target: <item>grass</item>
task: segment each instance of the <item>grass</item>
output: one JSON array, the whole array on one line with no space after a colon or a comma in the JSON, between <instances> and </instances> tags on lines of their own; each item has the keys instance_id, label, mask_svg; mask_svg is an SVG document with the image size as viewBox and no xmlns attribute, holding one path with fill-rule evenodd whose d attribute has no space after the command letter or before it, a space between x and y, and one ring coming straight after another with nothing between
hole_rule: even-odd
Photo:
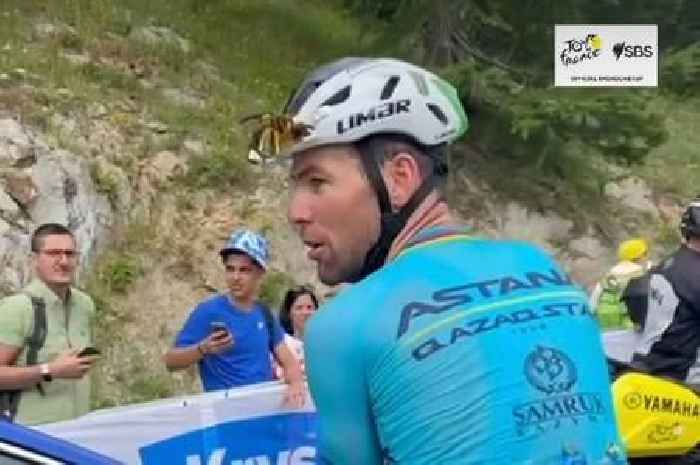
<instances>
[{"instance_id":1,"label":"grass","mask_svg":"<svg viewBox=\"0 0 700 465\"><path fill-rule=\"evenodd\" d=\"M100 256L86 283L86 289L96 302L99 323L103 320L119 316L113 314L113 309L109 303L112 298L125 293L128 289L129 285L146 271L147 252L152 250L155 237L154 227L144 222L134 221L121 231L120 240L114 241L111 249Z\"/></svg>"},{"instance_id":2,"label":"grass","mask_svg":"<svg viewBox=\"0 0 700 465\"><path fill-rule=\"evenodd\" d=\"M700 98L680 100L669 97L657 99L654 103L667 117L667 126L670 133L670 138L666 143L656 149L648 156L645 165L638 171L657 191L672 194L679 203L685 203L696 195L700 194L700 133L700 114L698 110L700 103Z\"/></svg>"},{"instance_id":3,"label":"grass","mask_svg":"<svg viewBox=\"0 0 700 465\"><path fill-rule=\"evenodd\" d=\"M144 402L152 400L170 397L175 394L171 377L160 364L154 366L153 362L137 349L132 347L125 352L129 355L125 357L128 367L123 367L114 377L114 381L120 385L119 389L106 385L98 378L94 385L94 394L92 398L92 409L108 408L119 405ZM128 345L128 341L122 340L123 344Z\"/></svg>"},{"instance_id":4,"label":"grass","mask_svg":"<svg viewBox=\"0 0 700 465\"><path fill-rule=\"evenodd\" d=\"M90 174L93 181L98 192L107 196L112 206L116 206L119 192L119 182L113 174L106 172L96 163L92 163L90 166Z\"/></svg>"},{"instance_id":5,"label":"grass","mask_svg":"<svg viewBox=\"0 0 700 465\"><path fill-rule=\"evenodd\" d=\"M96 306L94 337L103 353L102 363L98 364L93 385L92 408L102 408L165 397L172 395L173 389L165 372L160 366L147 359L138 346L124 333L123 328L129 321L130 315L121 311L116 299L121 299L135 281L147 271L147 250L153 247L154 231L152 226L141 222L134 222L121 232L121 239L113 244L113 248L100 256L85 284L87 293L92 296Z\"/></svg>"},{"instance_id":6,"label":"grass","mask_svg":"<svg viewBox=\"0 0 700 465\"><path fill-rule=\"evenodd\" d=\"M72 106L79 107L93 101L128 97L139 104L147 118L164 123L177 141L192 137L208 141L213 150L202 159L194 160L194 167L181 185L195 188L226 188L248 177L247 163L243 162L248 135L235 123L244 115L281 108L288 93L305 72L316 65L344 55L370 53L368 35L337 7L341 2L264 0L260 1L209 0L205 2L194 0L56 0L49 2L34 0L6 0L0 10L0 47L9 43L10 53L0 52L0 70L25 69L27 76L37 76L52 101L57 89L66 88L74 95ZM133 31L146 26L167 27L189 42L191 51L187 53L170 43L144 44L133 39ZM204 103L204 108L189 108L167 102L159 90L165 87L188 89L200 96ZM26 107L27 117L42 123L47 116L41 112L47 105L33 104ZM93 60L86 64L71 63L65 53L87 54ZM36 24L44 22L55 25L54 33L38 36ZM215 65L216 73L212 73L206 63Z\"/></svg>"},{"instance_id":7,"label":"grass","mask_svg":"<svg viewBox=\"0 0 700 465\"><path fill-rule=\"evenodd\" d=\"M361 51L363 42L359 25L340 14L334 3L317 1L290 2L280 0L242 1L217 1L179 0L168 2L170 14L163 15L162 1L149 2L151 11L145 14L155 15L157 11L160 18L166 18L180 30L192 37L199 48L216 59L222 77L234 83L246 92L252 92L255 100L279 109L294 84L310 67L337 57ZM200 21L191 21L194 15Z\"/></svg>"}]
</instances>

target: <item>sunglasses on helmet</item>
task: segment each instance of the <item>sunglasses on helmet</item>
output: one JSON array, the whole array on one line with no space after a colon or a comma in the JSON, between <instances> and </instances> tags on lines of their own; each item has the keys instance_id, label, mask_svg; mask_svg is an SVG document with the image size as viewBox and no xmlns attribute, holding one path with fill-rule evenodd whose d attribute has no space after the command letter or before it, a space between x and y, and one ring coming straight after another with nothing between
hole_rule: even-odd
<instances>
[{"instance_id":1,"label":"sunglasses on helmet","mask_svg":"<svg viewBox=\"0 0 700 465\"><path fill-rule=\"evenodd\" d=\"M254 124L248 155L248 161L252 163L260 163L271 158L277 157L289 150L294 145L302 141L302 139L310 134L311 126L299 123L293 121L292 117L287 115L275 115L268 113L262 113L248 116L241 119L239 124L245 124L250 123Z\"/></svg>"}]
</instances>

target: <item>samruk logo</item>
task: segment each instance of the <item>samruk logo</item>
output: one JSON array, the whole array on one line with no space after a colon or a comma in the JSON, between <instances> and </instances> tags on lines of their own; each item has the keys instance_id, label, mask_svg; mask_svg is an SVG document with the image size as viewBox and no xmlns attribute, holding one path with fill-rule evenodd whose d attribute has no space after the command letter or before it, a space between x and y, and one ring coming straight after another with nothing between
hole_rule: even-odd
<instances>
[{"instance_id":1,"label":"samruk logo","mask_svg":"<svg viewBox=\"0 0 700 465\"><path fill-rule=\"evenodd\" d=\"M535 435L560 428L565 423L576 425L583 421L595 422L599 416L604 415L606 410L601 395L596 392L579 392L574 389L578 380L577 369L571 358L562 351L552 347L538 346L524 359L524 373L527 380L536 390L544 394L542 397L532 396L528 401L514 406L512 412L517 434L521 436Z\"/></svg>"},{"instance_id":2,"label":"samruk logo","mask_svg":"<svg viewBox=\"0 0 700 465\"><path fill-rule=\"evenodd\" d=\"M554 348L539 346L527 356L524 367L526 378L530 384L540 391L548 395L556 393L561 393L569 391L575 384L577 380L577 374L575 366L569 357L561 351Z\"/></svg>"}]
</instances>

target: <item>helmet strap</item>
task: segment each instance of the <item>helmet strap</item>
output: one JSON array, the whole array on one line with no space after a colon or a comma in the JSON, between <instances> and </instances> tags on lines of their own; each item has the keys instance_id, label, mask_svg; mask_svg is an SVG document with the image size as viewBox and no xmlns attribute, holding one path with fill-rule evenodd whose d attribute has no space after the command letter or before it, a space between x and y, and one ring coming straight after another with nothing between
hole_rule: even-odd
<instances>
[{"instance_id":1,"label":"helmet strap","mask_svg":"<svg viewBox=\"0 0 700 465\"><path fill-rule=\"evenodd\" d=\"M369 182L376 194L380 212L380 232L378 240L367 252L362 268L353 276L346 281L352 283L359 281L380 268L385 262L392 244L398 235L405 226L409 218L417 208L433 190L435 186L435 179L434 174L426 178L404 206L395 213L392 208L385 182L382 176L380 166L377 160L382 158L375 156L375 151L380 149L370 139L360 152L360 158Z\"/></svg>"}]
</instances>

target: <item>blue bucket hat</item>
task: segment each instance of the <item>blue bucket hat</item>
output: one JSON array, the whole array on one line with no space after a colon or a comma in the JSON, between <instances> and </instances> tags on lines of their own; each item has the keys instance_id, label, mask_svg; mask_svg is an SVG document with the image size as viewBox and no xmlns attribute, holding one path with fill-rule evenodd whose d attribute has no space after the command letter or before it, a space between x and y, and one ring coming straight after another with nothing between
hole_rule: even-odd
<instances>
[{"instance_id":1,"label":"blue bucket hat","mask_svg":"<svg viewBox=\"0 0 700 465\"><path fill-rule=\"evenodd\" d=\"M223 257L232 252L241 252L246 254L262 268L266 270L269 259L268 242L261 234L247 229L241 229L233 232L224 246L219 253Z\"/></svg>"}]
</instances>

